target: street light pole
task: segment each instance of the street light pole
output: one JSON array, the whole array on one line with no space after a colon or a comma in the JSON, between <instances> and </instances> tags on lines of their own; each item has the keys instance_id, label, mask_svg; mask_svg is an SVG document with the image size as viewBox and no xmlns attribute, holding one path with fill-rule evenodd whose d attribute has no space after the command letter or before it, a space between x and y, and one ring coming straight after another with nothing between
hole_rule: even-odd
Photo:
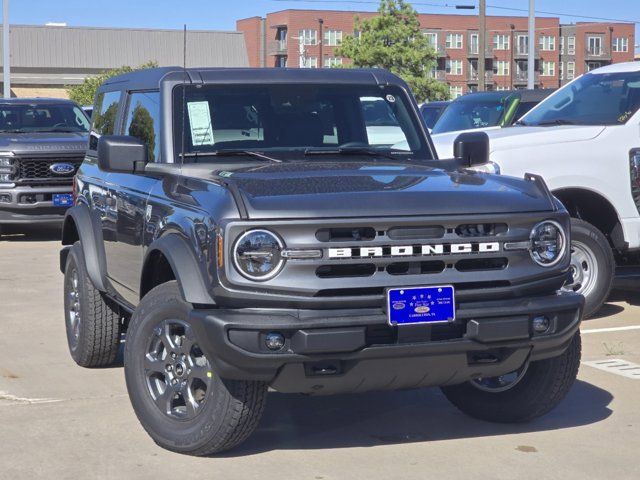
<instances>
[{"instance_id":1,"label":"street light pole","mask_svg":"<svg viewBox=\"0 0 640 480\"><path fill-rule=\"evenodd\" d=\"M324 37L323 30L323 24L324 22L322 18L318 18L319 30L319 53L318 68L323 68L323 41Z\"/></svg>"},{"instance_id":2,"label":"street light pole","mask_svg":"<svg viewBox=\"0 0 640 480\"><path fill-rule=\"evenodd\" d=\"M527 89L534 89L535 85L535 9L535 0L529 0L529 8L528 31L528 46L527 79Z\"/></svg>"},{"instance_id":3,"label":"street light pole","mask_svg":"<svg viewBox=\"0 0 640 480\"><path fill-rule=\"evenodd\" d=\"M485 72L485 61L486 41L487 43L486 34L486 0L479 0L479 27L478 48L479 48L478 55L478 91L485 91L485 81L486 77Z\"/></svg>"},{"instance_id":4,"label":"street light pole","mask_svg":"<svg viewBox=\"0 0 640 480\"><path fill-rule=\"evenodd\" d=\"M9 0L3 0L3 88L3 94L4 98L11 98L10 70L10 52L9 17Z\"/></svg>"}]
</instances>

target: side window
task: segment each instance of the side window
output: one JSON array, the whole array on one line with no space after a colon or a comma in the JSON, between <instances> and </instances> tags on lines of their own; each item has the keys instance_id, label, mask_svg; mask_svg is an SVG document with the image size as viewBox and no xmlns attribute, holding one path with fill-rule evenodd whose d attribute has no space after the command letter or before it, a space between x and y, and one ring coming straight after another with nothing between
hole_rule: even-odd
<instances>
[{"instance_id":1,"label":"side window","mask_svg":"<svg viewBox=\"0 0 640 480\"><path fill-rule=\"evenodd\" d=\"M407 140L394 112L388 102L384 99L380 97L361 97L360 100L369 143L371 145L382 145L391 146L398 143L406 142Z\"/></svg>"},{"instance_id":2,"label":"side window","mask_svg":"<svg viewBox=\"0 0 640 480\"><path fill-rule=\"evenodd\" d=\"M130 94L128 109L124 133L130 136L136 137L147 145L149 153L149 162L159 161L160 143L160 115L159 92L135 92Z\"/></svg>"},{"instance_id":3,"label":"side window","mask_svg":"<svg viewBox=\"0 0 640 480\"><path fill-rule=\"evenodd\" d=\"M92 119L92 125L89 142L89 150L97 150L98 139L103 135L111 135L114 133L121 93L120 91L102 93L98 95L94 109Z\"/></svg>"}]
</instances>

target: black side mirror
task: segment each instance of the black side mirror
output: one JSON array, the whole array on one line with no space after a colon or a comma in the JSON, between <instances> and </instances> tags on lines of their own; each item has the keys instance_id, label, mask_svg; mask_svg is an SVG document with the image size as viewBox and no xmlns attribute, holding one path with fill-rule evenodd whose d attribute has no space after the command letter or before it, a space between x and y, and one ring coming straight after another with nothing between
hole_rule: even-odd
<instances>
[{"instance_id":1,"label":"black side mirror","mask_svg":"<svg viewBox=\"0 0 640 480\"><path fill-rule=\"evenodd\" d=\"M104 171L110 172L133 173L137 171L142 171L148 160L148 153L147 146L137 138L129 136L107 135L103 135L98 139L97 155L99 168Z\"/></svg>"},{"instance_id":2,"label":"black side mirror","mask_svg":"<svg viewBox=\"0 0 640 480\"><path fill-rule=\"evenodd\" d=\"M454 157L462 162L464 167L471 167L477 165L481 165L489 162L489 136L484 132L467 132L459 135L454 142Z\"/></svg>"}]
</instances>

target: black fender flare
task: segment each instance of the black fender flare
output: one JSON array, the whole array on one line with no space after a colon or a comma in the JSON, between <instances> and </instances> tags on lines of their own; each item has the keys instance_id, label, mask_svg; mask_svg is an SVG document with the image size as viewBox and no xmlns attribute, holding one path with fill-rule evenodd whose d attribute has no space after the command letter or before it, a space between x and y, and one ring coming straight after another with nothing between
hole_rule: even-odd
<instances>
[{"instance_id":1,"label":"black fender flare","mask_svg":"<svg viewBox=\"0 0 640 480\"><path fill-rule=\"evenodd\" d=\"M215 301L211 296L205 274L200 263L197 259L192 247L182 236L176 233L168 233L153 242L146 251L143 263L143 271L146 270L149 259L153 252L159 252L166 258L174 273L183 299L190 304L215 305ZM143 284L139 290L143 292Z\"/></svg>"},{"instance_id":2,"label":"black fender flare","mask_svg":"<svg viewBox=\"0 0 640 480\"><path fill-rule=\"evenodd\" d=\"M62 244L67 246L75 244L75 236L70 234L71 224L75 224L75 228L81 243L88 275L95 288L102 292L107 292L107 275L106 259L100 222L92 216L88 206L84 203L80 203L66 211L63 225ZM66 257L68 254L68 248L61 251L61 268L66 262Z\"/></svg>"}]
</instances>

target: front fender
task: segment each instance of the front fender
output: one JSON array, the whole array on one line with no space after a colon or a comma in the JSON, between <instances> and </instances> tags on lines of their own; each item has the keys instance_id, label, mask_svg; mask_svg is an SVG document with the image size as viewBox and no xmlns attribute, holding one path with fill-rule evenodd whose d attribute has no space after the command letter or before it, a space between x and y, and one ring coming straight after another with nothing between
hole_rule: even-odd
<instances>
[{"instance_id":1,"label":"front fender","mask_svg":"<svg viewBox=\"0 0 640 480\"><path fill-rule=\"evenodd\" d=\"M206 275L191 246L183 237L176 233L172 233L163 236L153 242L146 251L143 270L147 270L149 260L154 252L159 252L166 258L177 280L183 299L187 302L195 304L215 305L215 301L210 294ZM142 282L146 280L144 274ZM142 284L140 291L144 291Z\"/></svg>"},{"instance_id":2,"label":"front fender","mask_svg":"<svg viewBox=\"0 0 640 480\"><path fill-rule=\"evenodd\" d=\"M84 202L66 210L63 226L62 245L73 245L76 240L80 240L84 255L87 272L95 288L103 292L107 292L106 265L106 259L100 222L91 213L88 206ZM66 256L66 249L60 254ZM74 226L76 235L74 234Z\"/></svg>"}]
</instances>

